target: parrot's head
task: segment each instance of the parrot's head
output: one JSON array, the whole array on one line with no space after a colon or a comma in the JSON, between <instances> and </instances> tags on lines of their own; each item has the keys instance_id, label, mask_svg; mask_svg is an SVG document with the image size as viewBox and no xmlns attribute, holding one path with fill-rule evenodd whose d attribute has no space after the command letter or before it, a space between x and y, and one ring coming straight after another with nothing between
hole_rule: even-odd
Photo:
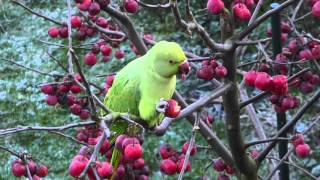
<instances>
[{"instance_id":1,"label":"parrot's head","mask_svg":"<svg viewBox=\"0 0 320 180\"><path fill-rule=\"evenodd\" d=\"M153 66L155 70L160 76L167 77L172 77L172 76L177 74L178 73L187 74L190 68L183 50L180 45L174 42L162 41L161 41L157 43L150 49L150 52L153 56L152 61L153 59Z\"/></svg>"}]
</instances>

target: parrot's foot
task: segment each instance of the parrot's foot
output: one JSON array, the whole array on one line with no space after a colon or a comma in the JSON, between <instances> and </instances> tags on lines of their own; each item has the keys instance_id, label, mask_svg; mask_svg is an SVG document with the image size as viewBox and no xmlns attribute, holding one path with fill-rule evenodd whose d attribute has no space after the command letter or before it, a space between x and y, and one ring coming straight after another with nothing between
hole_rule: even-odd
<instances>
[{"instance_id":1,"label":"parrot's foot","mask_svg":"<svg viewBox=\"0 0 320 180\"><path fill-rule=\"evenodd\" d=\"M168 104L168 102L162 98L161 98L159 102L156 106L156 108L157 112L161 113L165 113L166 109L166 107Z\"/></svg>"}]
</instances>

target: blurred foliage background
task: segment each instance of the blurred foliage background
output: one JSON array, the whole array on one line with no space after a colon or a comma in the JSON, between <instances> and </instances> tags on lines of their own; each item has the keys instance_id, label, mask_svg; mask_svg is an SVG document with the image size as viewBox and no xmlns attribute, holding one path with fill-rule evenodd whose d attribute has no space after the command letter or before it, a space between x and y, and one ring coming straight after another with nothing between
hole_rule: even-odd
<instances>
[{"instance_id":1,"label":"blurred foliage background","mask_svg":"<svg viewBox=\"0 0 320 180\"><path fill-rule=\"evenodd\" d=\"M0 61L0 129L23 125L56 126L79 121L78 117L72 115L66 110L59 107L54 108L46 105L44 96L39 89L39 85L48 82L54 82L53 78L25 70L5 61ZM67 59L66 50L58 47L45 44L38 40L42 40L56 43L67 44L65 40L50 39L47 34L47 30L53 24L29 13L20 7L11 3L7 0L0 0L0 58L9 59L26 66L46 72L64 73L63 71L45 52L49 52L66 65ZM29 152L49 166L49 174L45 179L72 179L67 173L68 166L71 159L77 152L81 146L62 137L43 132L26 132L0 137L0 145L5 146L16 152ZM170 10L157 10L141 8L137 15L130 15L139 31L153 34L157 40L165 39L175 41L181 44L185 49L198 55L205 56L211 53L197 35L190 37L179 30L175 23ZM159 170L159 161L158 148L160 144L170 143L177 149L181 148L182 144L190 138L192 126L185 120L176 121L164 137L158 137L147 133L145 137L144 150L144 156L153 173L151 179L175 179L175 176L171 177L162 175ZM129 47L129 43L124 43L119 47L126 52L125 59L119 60L114 58L108 63L99 62L92 68L84 68L85 73L89 79L103 87L105 79L96 76L116 71L128 62L136 57ZM186 174L186 179L195 179L204 175L216 180L218 174L209 167L207 171L204 171L211 159L218 158L210 149L203 148L196 156L191 158L192 171ZM313 152L310 158L300 159L293 157L294 161L311 171L316 175L320 176L320 131L320 126L316 125L306 140L311 145ZM29 0L24 2L34 10L59 21L65 21L67 17L67 9L64 1L42 0L33 1ZM198 20L216 40L219 36L219 21L217 16L210 15L204 10L196 11L205 8L206 4L205 0L192 1L192 7ZM185 96L192 97L204 96L213 86L199 86L203 81L197 79L192 74L187 81L178 82L178 87ZM270 104L265 100L255 105L264 126L270 136L276 133L274 111ZM217 135L227 144L224 129L223 110L220 104L205 109L215 116L215 122L212 127ZM0 151L0 179L7 180L15 179L11 173L11 163L14 157L4 151ZM257 138L249 119L245 113L242 117L243 133L246 140L253 140ZM256 58L254 46L249 46L244 56L239 57L239 63L249 61ZM269 22L265 22L254 31L251 38L264 37ZM315 107L303 117L303 121L298 126L300 130L307 126L307 122L315 115ZM305 22L300 26L315 33L319 32L319 27L311 29L313 19L309 22ZM295 179L307 179L298 171L292 171L291 176ZM206 147L206 142L198 133L197 138L197 144ZM85 54L87 50L80 50L76 53L81 57ZM75 136L76 130L70 129L65 132ZM260 171L261 177L266 173L265 168ZM97 36L86 41L90 42L99 38ZM246 23L237 25L241 27L246 27ZM289 112L287 117L291 117L294 112ZM249 90L251 94L256 94L256 91ZM157 1L145 1L149 3L157 3ZM309 96L302 96L305 101ZM76 7L72 10L76 14ZM75 41L75 44L84 43ZM263 10L269 9L267 5ZM287 11L292 11L291 7Z\"/></svg>"}]
</instances>

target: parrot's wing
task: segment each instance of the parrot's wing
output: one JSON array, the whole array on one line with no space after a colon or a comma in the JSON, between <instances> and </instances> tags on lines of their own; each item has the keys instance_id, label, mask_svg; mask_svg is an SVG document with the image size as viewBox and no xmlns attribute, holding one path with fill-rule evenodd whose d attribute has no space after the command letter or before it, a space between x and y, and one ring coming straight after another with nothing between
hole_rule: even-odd
<instances>
[{"instance_id":1,"label":"parrot's wing","mask_svg":"<svg viewBox=\"0 0 320 180\"><path fill-rule=\"evenodd\" d=\"M129 113L133 115L139 116L138 106L140 99L139 86L140 82L139 75L135 71L131 71L127 68L119 72L116 76L113 83L111 88L110 88L106 97L104 103L110 110L114 112L118 112ZM117 135L125 133L127 126L128 128L128 123L123 120L119 119L118 122L111 123L111 131Z\"/></svg>"}]
</instances>

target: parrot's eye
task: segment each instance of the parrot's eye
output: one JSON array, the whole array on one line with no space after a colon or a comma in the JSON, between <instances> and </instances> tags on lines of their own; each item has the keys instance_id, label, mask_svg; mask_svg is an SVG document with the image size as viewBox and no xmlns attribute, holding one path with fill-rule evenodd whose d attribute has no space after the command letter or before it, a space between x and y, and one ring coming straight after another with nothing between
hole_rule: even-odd
<instances>
[{"instance_id":1,"label":"parrot's eye","mask_svg":"<svg viewBox=\"0 0 320 180\"><path fill-rule=\"evenodd\" d=\"M172 64L175 62L173 60L169 60L169 63Z\"/></svg>"}]
</instances>

